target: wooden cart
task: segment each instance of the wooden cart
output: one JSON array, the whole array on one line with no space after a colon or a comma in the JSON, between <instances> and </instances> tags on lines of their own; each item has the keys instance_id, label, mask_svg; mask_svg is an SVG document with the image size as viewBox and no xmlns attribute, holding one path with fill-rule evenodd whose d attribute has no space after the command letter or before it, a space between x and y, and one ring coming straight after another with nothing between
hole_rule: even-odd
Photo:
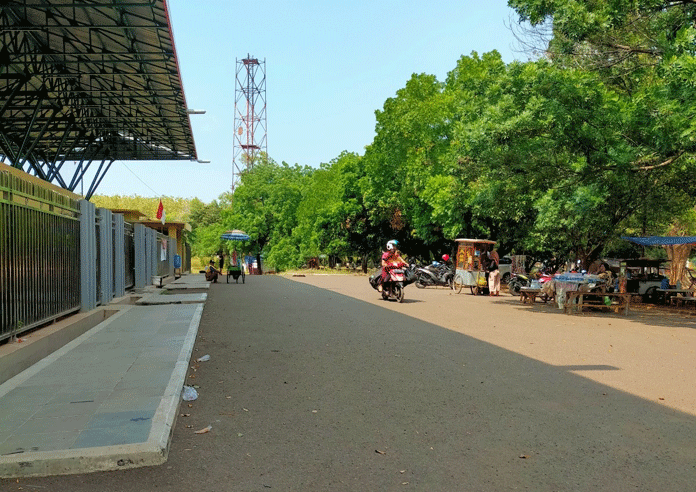
<instances>
[{"instance_id":1,"label":"wooden cart","mask_svg":"<svg viewBox=\"0 0 696 492\"><path fill-rule=\"evenodd\" d=\"M496 242L491 240L477 239L456 239L458 246L455 262L455 274L453 284L454 291L458 293L465 287L469 287L473 295L484 294L488 289L487 278L486 273L489 260L487 256L488 252L492 251Z\"/></svg>"}]
</instances>

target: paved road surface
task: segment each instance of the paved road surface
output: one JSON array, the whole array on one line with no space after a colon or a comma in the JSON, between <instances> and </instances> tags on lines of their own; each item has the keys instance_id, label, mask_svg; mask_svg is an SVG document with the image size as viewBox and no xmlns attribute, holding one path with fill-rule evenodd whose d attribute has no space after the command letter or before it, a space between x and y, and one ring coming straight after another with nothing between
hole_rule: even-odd
<instances>
[{"instance_id":1,"label":"paved road surface","mask_svg":"<svg viewBox=\"0 0 696 492\"><path fill-rule=\"evenodd\" d=\"M508 491L692 491L696 482L696 402L694 389L696 336L694 318L665 318L644 310L625 318L614 316L565 316L548 306L523 306L510 296L495 298L454 295L444 289L407 289L405 303L383 302L362 277L311 277L292 279L268 276L247 278L247 284L212 284L194 351L194 359L208 353L212 360L192 365L189 381L199 386L200 398L189 405L183 402L167 462L163 466L85 475L0 481L0 490L65 491L392 491ZM213 429L204 435L193 433L211 424Z\"/></svg>"}]
</instances>

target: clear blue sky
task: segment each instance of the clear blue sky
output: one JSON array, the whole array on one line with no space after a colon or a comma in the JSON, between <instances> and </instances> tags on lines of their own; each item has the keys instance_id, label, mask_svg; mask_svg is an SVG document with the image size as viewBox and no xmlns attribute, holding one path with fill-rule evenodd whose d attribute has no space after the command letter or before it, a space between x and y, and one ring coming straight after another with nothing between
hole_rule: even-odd
<instances>
[{"instance_id":1,"label":"clear blue sky","mask_svg":"<svg viewBox=\"0 0 696 492\"><path fill-rule=\"evenodd\" d=\"M317 167L332 160L345 150L361 154L374 137L375 112L406 83L413 73L429 73L443 80L462 55L498 50L506 62L526 58L518 52L516 40L507 26L516 19L506 0L465 0L433 2L406 0L357 0L350 2L256 0L252 1L208 0L168 0L169 9L188 108L206 110L207 114L190 116L199 159L212 161L208 165L189 162L115 162L97 190L97 194L196 197L207 203L229 190L232 180L233 134L236 60L250 55L266 62L267 140L269 156L276 161Z\"/></svg>"}]
</instances>

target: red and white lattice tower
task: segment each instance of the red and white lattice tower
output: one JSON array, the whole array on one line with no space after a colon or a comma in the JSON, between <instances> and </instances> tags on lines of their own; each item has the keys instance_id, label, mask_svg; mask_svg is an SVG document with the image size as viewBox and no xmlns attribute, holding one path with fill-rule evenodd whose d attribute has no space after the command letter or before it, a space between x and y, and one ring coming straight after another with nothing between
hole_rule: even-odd
<instances>
[{"instance_id":1,"label":"red and white lattice tower","mask_svg":"<svg viewBox=\"0 0 696 492\"><path fill-rule=\"evenodd\" d=\"M232 192L239 184L241 173L245 170L251 169L258 160L261 153L267 154L266 86L266 73L265 60L261 61L248 55L244 60L236 59L236 81L235 98L234 137Z\"/></svg>"}]
</instances>

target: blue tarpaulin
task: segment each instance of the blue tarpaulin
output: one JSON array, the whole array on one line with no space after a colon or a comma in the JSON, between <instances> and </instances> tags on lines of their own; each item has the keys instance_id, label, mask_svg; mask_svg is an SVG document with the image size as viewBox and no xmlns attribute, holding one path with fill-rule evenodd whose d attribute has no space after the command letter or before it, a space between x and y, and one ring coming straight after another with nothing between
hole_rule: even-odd
<instances>
[{"instance_id":1,"label":"blue tarpaulin","mask_svg":"<svg viewBox=\"0 0 696 492\"><path fill-rule=\"evenodd\" d=\"M669 245L692 244L696 244L696 236L667 236L669 237L661 236L635 237L628 237L622 236L622 239L644 246L662 246Z\"/></svg>"}]
</instances>

